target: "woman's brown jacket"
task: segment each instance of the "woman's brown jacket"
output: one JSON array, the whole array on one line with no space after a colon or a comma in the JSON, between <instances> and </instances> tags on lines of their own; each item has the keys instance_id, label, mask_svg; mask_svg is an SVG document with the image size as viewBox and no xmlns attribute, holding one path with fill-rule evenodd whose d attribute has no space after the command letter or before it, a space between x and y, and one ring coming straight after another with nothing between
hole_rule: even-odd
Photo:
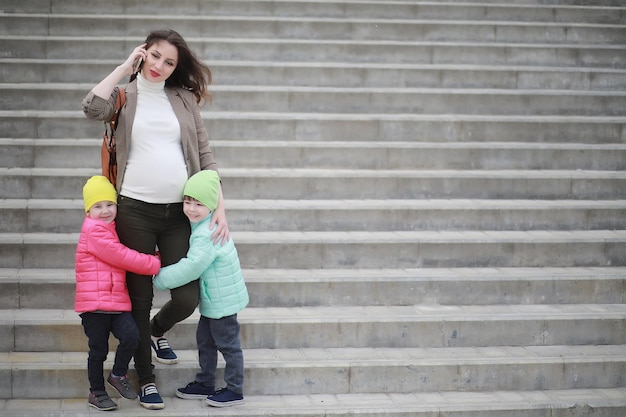
<instances>
[{"instance_id":1,"label":"woman's brown jacket","mask_svg":"<svg viewBox=\"0 0 626 417\"><path fill-rule=\"evenodd\" d=\"M182 147L189 177L201 170L210 169L217 171L217 166L212 149L209 144L208 134L200 113L200 109L192 92L179 88L165 88L165 91L180 125ZM136 80L126 85L126 103L120 113L115 134L117 155L118 171L116 189L120 191L130 148L130 141L137 102L137 85ZM118 92L117 86L107 101L90 91L83 101L82 106L85 115L90 119L109 122L112 118L115 110L115 102Z\"/></svg>"}]
</instances>

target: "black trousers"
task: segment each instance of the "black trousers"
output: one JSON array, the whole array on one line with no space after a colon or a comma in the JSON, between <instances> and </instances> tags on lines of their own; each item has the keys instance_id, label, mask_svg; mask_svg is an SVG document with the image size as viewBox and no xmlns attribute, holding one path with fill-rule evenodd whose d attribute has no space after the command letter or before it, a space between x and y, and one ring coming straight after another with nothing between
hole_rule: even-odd
<instances>
[{"instance_id":1,"label":"black trousers","mask_svg":"<svg viewBox=\"0 0 626 417\"><path fill-rule=\"evenodd\" d=\"M175 263L185 256L189 247L190 227L189 221L182 211L182 203L168 204L151 204L119 195L118 202L118 213L116 219L116 227L121 243L142 253L154 254L157 246L164 266ZM176 324L188 317L193 313L199 302L199 281L195 280L184 286L170 290L171 298L150 321L154 293L151 276L140 275L128 272L126 277L132 305L132 314L139 329L140 335L139 345L135 354L135 366L140 386L155 381L150 336L162 336Z\"/></svg>"},{"instance_id":2,"label":"black trousers","mask_svg":"<svg viewBox=\"0 0 626 417\"><path fill-rule=\"evenodd\" d=\"M117 376L123 376L127 374L129 364L137 348L139 339L139 332L132 315L128 312L110 314L87 312L80 314L84 331L88 339L89 352L88 361L88 377L90 385L90 391L104 391L105 387L103 366L109 351L109 336L111 332L119 341L115 356L112 372Z\"/></svg>"}]
</instances>

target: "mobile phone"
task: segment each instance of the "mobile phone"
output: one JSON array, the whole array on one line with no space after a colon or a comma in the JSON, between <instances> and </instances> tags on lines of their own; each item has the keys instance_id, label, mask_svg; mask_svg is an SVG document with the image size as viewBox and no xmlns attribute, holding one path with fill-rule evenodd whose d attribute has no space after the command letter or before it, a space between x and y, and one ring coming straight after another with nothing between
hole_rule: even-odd
<instances>
[{"instance_id":1,"label":"mobile phone","mask_svg":"<svg viewBox=\"0 0 626 417\"><path fill-rule=\"evenodd\" d=\"M133 65L133 69L132 72L135 73L137 73L138 72L142 62L142 58L140 57L139 57L134 61Z\"/></svg>"}]
</instances>

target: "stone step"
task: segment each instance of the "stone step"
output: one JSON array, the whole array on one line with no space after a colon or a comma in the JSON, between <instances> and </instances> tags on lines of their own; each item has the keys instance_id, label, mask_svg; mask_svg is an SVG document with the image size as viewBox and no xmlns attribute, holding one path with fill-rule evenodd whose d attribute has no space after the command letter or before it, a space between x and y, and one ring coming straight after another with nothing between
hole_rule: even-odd
<instances>
[{"instance_id":1,"label":"stone step","mask_svg":"<svg viewBox=\"0 0 626 417\"><path fill-rule=\"evenodd\" d=\"M365 114L280 113L272 112L221 112L203 111L202 116L213 140L257 140L264 137L275 140L395 142L399 141L440 142L473 142L477 141L553 143L626 143L626 117L588 116L528 116L468 115ZM81 111L48 111L26 110L22 111L0 111L0 130L11 134L12 138L67 138L101 137L104 124L88 120Z\"/></svg>"},{"instance_id":2,"label":"stone step","mask_svg":"<svg viewBox=\"0 0 626 417\"><path fill-rule=\"evenodd\" d=\"M310 269L409 268L432 267L438 268L465 267L564 267L626 266L626 230L536 231L408 231L374 232L359 231L349 232L252 232L233 231L231 235L236 243L243 267L251 269ZM75 248L79 233L1 233L0 238L0 265L6 268L70 268L74 266Z\"/></svg>"},{"instance_id":3,"label":"stone step","mask_svg":"<svg viewBox=\"0 0 626 417\"><path fill-rule=\"evenodd\" d=\"M584 3L587 6L595 6L618 7L622 4L620 0L585 0ZM504 2L505 6L507 4L525 5L529 7L535 7L545 5L547 2L540 0L513 0ZM581 5L582 1L580 0L558 0L558 4L572 6ZM477 4L487 4L504 5L502 0L484 0ZM466 0L450 0L451 3L464 3Z\"/></svg>"},{"instance_id":4,"label":"stone step","mask_svg":"<svg viewBox=\"0 0 626 417\"><path fill-rule=\"evenodd\" d=\"M245 392L249 395L305 395L379 393L403 394L460 391L511 391L576 389L583 385L588 389L621 389L622 376L626 370L626 345L612 346L547 346L464 348L400 348L288 349L244 349L246 373ZM5 399L11 398L11 392L23 393L19 398L79 398L86 395L87 374L86 370L87 354L67 352L13 352L2 354L0 396ZM193 379L198 369L198 358L196 350L176 350L180 361L176 366L155 364L160 394L173 398L176 388L183 387ZM224 363L219 357L217 381L222 381ZM107 370L111 368L113 360L109 358L104 365ZM45 390L34 388L45 386Z\"/></svg>"},{"instance_id":5,"label":"stone step","mask_svg":"<svg viewBox=\"0 0 626 417\"><path fill-rule=\"evenodd\" d=\"M122 33L128 36L143 36L154 28L163 27L185 28L185 38L207 37L240 39L247 38L312 39L321 40L395 40L446 41L514 43L541 43L619 45L626 36L626 27L622 24L554 22L527 22L483 20L447 20L407 18L403 19L363 18L344 17L336 18L312 17L238 16L126 14L59 14L10 13L0 15L0 36L80 36L86 34L105 37L115 33Z\"/></svg>"},{"instance_id":6,"label":"stone step","mask_svg":"<svg viewBox=\"0 0 626 417\"><path fill-rule=\"evenodd\" d=\"M495 115L587 115L620 116L626 113L626 92L619 91L490 89L392 88L354 88L270 86L213 86L211 90L212 100L207 109L214 112L229 111L260 112L339 113L377 114L386 112L393 113L426 114L440 115L454 114ZM13 84L0 84L0 110L50 110L67 111L76 109L92 86L86 84L17 83Z\"/></svg>"},{"instance_id":7,"label":"stone step","mask_svg":"<svg viewBox=\"0 0 626 417\"><path fill-rule=\"evenodd\" d=\"M225 168L220 170L225 195L230 199L282 199L293 200L344 199L439 199L458 198L481 199L622 199L626 197L626 171L564 170L450 170L446 169L428 170L383 170L317 169ZM0 168L0 199L46 199L50 198L71 199L82 199L81 190L87 178L100 173L99 168Z\"/></svg>"},{"instance_id":8,"label":"stone step","mask_svg":"<svg viewBox=\"0 0 626 417\"><path fill-rule=\"evenodd\" d=\"M447 306L426 304L411 306L368 306L274 307L246 308L237 315L241 324L241 341L244 349L362 348L406 348L479 347L577 345L626 345L626 333L622 331L626 323L626 304L600 304ZM16 310L0 310L0 352L87 352L87 346L79 317L73 310L35 309L20 308ZM195 333L199 316L197 312L180 322L168 332L168 340L175 341L176 350L196 350Z\"/></svg>"},{"instance_id":9,"label":"stone step","mask_svg":"<svg viewBox=\"0 0 626 417\"><path fill-rule=\"evenodd\" d=\"M604 44L521 43L517 42L475 42L346 40L263 38L233 38L191 37L186 40L200 58L208 61L221 60L316 62L326 62L330 61L362 63L444 64L487 65L519 65L569 67L595 67L626 68L626 45ZM0 35L5 52L1 58L93 59L101 58L100 51L107 50L107 58L127 59L129 50L145 41L145 34L140 36L38 36Z\"/></svg>"},{"instance_id":10,"label":"stone step","mask_svg":"<svg viewBox=\"0 0 626 417\"><path fill-rule=\"evenodd\" d=\"M209 409L202 401L181 400L174 397L164 397L166 408L157 412L160 417L193 417L210 415L217 417L253 417L270 416L307 417L334 416L377 417L384 415L392 415L396 417L429 417L443 415L450 417L492 416L505 417L533 416L570 417L588 417L593 414L605 417L623 417L626 412L626 388L621 388L596 389L474 392L442 392L401 394L391 393L358 394L284 395L245 395L246 403L237 407ZM26 399L0 400L0 411L7 417L41 417L43 413L68 417L84 417L88 411L85 394L81 393L79 398L50 400ZM135 417L151 414L136 402L120 400L115 415L119 417Z\"/></svg>"},{"instance_id":11,"label":"stone step","mask_svg":"<svg viewBox=\"0 0 626 417\"><path fill-rule=\"evenodd\" d=\"M350 306L394 305L398 306L425 305L450 305L531 304L574 304L578 303L617 304L626 303L626 267L542 268L444 268L390 269L314 269L304 270L282 269L245 269L244 274L251 298L249 307ZM0 309L62 309L73 305L75 286L74 269L4 269L0 270ZM170 299L168 292L156 291L153 305L158 308Z\"/></svg>"},{"instance_id":12,"label":"stone step","mask_svg":"<svg viewBox=\"0 0 626 417\"><path fill-rule=\"evenodd\" d=\"M626 200L503 200L473 199L377 200L237 200L226 198L230 230L237 231L413 231L514 230L626 230ZM72 233L80 230L84 217L83 199L0 199L0 233L40 232L49 233Z\"/></svg>"},{"instance_id":13,"label":"stone step","mask_svg":"<svg viewBox=\"0 0 626 417\"><path fill-rule=\"evenodd\" d=\"M309 168L380 169L509 169L626 170L626 144L526 143L500 142L417 142L313 141L269 140L221 140L211 141L211 145L219 160L219 168L298 168L305 165ZM74 139L30 138L18 139L0 138L3 152L0 156L0 167L65 168L97 168L101 165L100 154L102 140L96 138Z\"/></svg>"},{"instance_id":14,"label":"stone step","mask_svg":"<svg viewBox=\"0 0 626 417\"><path fill-rule=\"evenodd\" d=\"M553 4L537 1L533 4L525 0L519 4L512 2L497 4L482 0L476 3L454 2L397 2L387 3L344 1L257 1L239 2L226 0L206 2L194 0L178 0L174 9L168 0L153 0L149 5L142 3L129 4L124 2L110 3L105 6L101 4L74 0L65 0L61 3L4 1L3 11L7 13L75 13L104 15L109 14L152 14L155 9L166 9L170 17L182 15L198 16L244 16L295 17L344 18L416 19L467 20L477 21L488 20L499 20L521 22L578 22L614 24L624 23L626 12L618 0L585 1L585 6L578 5L578 1L563 1Z\"/></svg>"},{"instance_id":15,"label":"stone step","mask_svg":"<svg viewBox=\"0 0 626 417\"><path fill-rule=\"evenodd\" d=\"M622 69L584 67L580 68L515 66L453 65L329 62L278 62L256 61L209 61L213 77L213 84L217 86L239 85L244 79L247 85L277 86L358 87L401 88L497 88L502 89L603 90L618 91L626 89L626 71ZM121 61L106 59L40 59L0 58L0 73L5 83L95 83L106 76Z\"/></svg>"}]
</instances>

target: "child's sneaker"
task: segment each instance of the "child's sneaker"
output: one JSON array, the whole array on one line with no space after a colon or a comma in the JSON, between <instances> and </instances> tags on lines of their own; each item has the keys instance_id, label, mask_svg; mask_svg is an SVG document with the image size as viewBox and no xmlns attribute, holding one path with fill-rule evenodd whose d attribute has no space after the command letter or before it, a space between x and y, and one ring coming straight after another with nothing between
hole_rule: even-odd
<instances>
[{"instance_id":1,"label":"child's sneaker","mask_svg":"<svg viewBox=\"0 0 626 417\"><path fill-rule=\"evenodd\" d=\"M208 405L215 407L227 407L245 403L242 394L238 394L225 388L222 388L214 393L214 394L209 396L205 401Z\"/></svg>"},{"instance_id":2,"label":"child's sneaker","mask_svg":"<svg viewBox=\"0 0 626 417\"><path fill-rule=\"evenodd\" d=\"M110 373L107 379L107 381L112 387L116 389L119 394L123 397L127 399L133 400L137 398L137 393L133 389L127 376L116 376Z\"/></svg>"},{"instance_id":3,"label":"child's sneaker","mask_svg":"<svg viewBox=\"0 0 626 417\"><path fill-rule=\"evenodd\" d=\"M151 409L156 410L164 408L164 404L155 384L153 383L149 383L142 387L139 396L139 401L141 406L147 409Z\"/></svg>"},{"instance_id":4,"label":"child's sneaker","mask_svg":"<svg viewBox=\"0 0 626 417\"><path fill-rule=\"evenodd\" d=\"M164 337L162 337L157 339L156 343L151 340L151 344L156 354L156 358L158 362L166 364L176 364L178 361L177 355L173 351L168 342Z\"/></svg>"},{"instance_id":5,"label":"child's sneaker","mask_svg":"<svg viewBox=\"0 0 626 417\"><path fill-rule=\"evenodd\" d=\"M176 396L182 399L204 399L211 395L215 393L214 387L210 386L206 386L199 382L193 381L183 388L176 389Z\"/></svg>"},{"instance_id":6,"label":"child's sneaker","mask_svg":"<svg viewBox=\"0 0 626 417\"><path fill-rule=\"evenodd\" d=\"M102 411L108 411L116 409L118 406L110 397L106 391L97 391L95 392L90 392L89 397L88 404L92 407Z\"/></svg>"}]
</instances>

